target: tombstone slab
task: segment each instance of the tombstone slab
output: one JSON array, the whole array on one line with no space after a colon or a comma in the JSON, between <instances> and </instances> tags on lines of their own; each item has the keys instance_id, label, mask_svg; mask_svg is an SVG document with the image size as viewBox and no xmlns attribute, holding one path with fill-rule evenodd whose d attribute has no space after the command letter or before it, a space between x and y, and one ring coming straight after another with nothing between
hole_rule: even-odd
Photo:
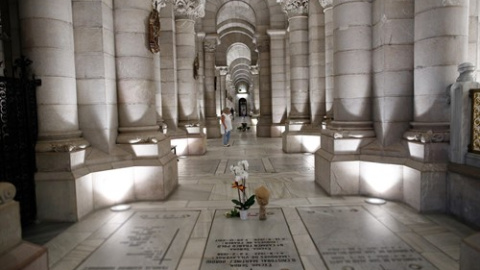
<instances>
[{"instance_id":1,"label":"tombstone slab","mask_svg":"<svg viewBox=\"0 0 480 270\"><path fill-rule=\"evenodd\" d=\"M417 269L428 270L437 269L411 247L398 237L361 206L344 206L340 207L314 207L297 209L305 225L329 270L383 270L387 269L406 270L413 270Z\"/></svg>"},{"instance_id":2,"label":"tombstone slab","mask_svg":"<svg viewBox=\"0 0 480 270\"><path fill-rule=\"evenodd\" d=\"M267 209L267 220L259 220L257 211L251 210L247 220L241 220L238 218L226 218L224 214L226 210L217 210L215 214L203 259L202 260L201 270L218 270L222 269L253 270L263 270L268 269L277 270L281 269L296 270L304 270L298 252L288 227L282 209Z\"/></svg>"},{"instance_id":3,"label":"tombstone slab","mask_svg":"<svg viewBox=\"0 0 480 270\"><path fill-rule=\"evenodd\" d=\"M199 211L145 211L134 213L126 223L120 228L85 261L82 265L76 269L80 270L109 269L113 270L126 269L153 270L176 270L190 235L199 215Z\"/></svg>"}]
</instances>

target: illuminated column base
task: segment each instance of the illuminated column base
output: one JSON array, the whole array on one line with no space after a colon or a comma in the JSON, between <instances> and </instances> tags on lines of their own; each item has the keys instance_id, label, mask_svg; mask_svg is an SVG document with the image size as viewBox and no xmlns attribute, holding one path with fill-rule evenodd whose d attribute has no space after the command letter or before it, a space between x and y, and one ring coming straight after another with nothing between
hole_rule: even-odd
<instances>
[{"instance_id":1,"label":"illuminated column base","mask_svg":"<svg viewBox=\"0 0 480 270\"><path fill-rule=\"evenodd\" d=\"M443 212L446 208L446 176L447 169L445 163L429 163L415 160L409 157L377 155L366 151L360 151L362 145L367 143L368 139L363 140L352 138L341 139L332 137L328 133L332 131L326 130L322 136L322 148L315 153L315 180L329 195L360 195L404 202L420 212Z\"/></svg>"},{"instance_id":2,"label":"illuminated column base","mask_svg":"<svg viewBox=\"0 0 480 270\"><path fill-rule=\"evenodd\" d=\"M287 131L282 134L282 148L285 153L314 153L320 148L321 142L321 135L320 130L312 130L308 131L302 130L304 131Z\"/></svg>"},{"instance_id":3,"label":"illuminated column base","mask_svg":"<svg viewBox=\"0 0 480 270\"><path fill-rule=\"evenodd\" d=\"M155 143L122 144L117 145L111 156L95 148L69 152L53 152L37 153L37 161L38 171L35 175L38 219L43 220L49 220L75 222L93 211L121 203L150 200L165 200L178 184L177 156L171 152L170 139L165 138Z\"/></svg>"},{"instance_id":4,"label":"illuminated column base","mask_svg":"<svg viewBox=\"0 0 480 270\"><path fill-rule=\"evenodd\" d=\"M341 128L338 122L333 121L328 128L321 131L321 148L315 152L315 180L325 191L331 195L360 195L360 163L359 156L361 148L369 144L374 141L375 135L370 122L350 122Z\"/></svg>"},{"instance_id":5,"label":"illuminated column base","mask_svg":"<svg viewBox=\"0 0 480 270\"><path fill-rule=\"evenodd\" d=\"M177 135L171 138L171 143L175 148L176 154L179 156L204 155L206 153L207 145L206 138L207 138L205 134L187 134L185 135Z\"/></svg>"},{"instance_id":6,"label":"illuminated column base","mask_svg":"<svg viewBox=\"0 0 480 270\"><path fill-rule=\"evenodd\" d=\"M220 124L219 119L218 119L215 117L207 117L205 121L206 126L206 130L205 135L206 133L207 138L218 138L222 137L221 133L220 132Z\"/></svg>"}]
</instances>

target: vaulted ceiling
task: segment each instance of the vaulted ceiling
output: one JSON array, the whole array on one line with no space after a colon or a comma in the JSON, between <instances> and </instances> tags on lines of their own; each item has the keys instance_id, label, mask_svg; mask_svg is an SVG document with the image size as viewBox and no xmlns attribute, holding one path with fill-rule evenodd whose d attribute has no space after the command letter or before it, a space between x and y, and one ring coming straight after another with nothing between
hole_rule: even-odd
<instances>
[{"instance_id":1,"label":"vaulted ceiling","mask_svg":"<svg viewBox=\"0 0 480 270\"><path fill-rule=\"evenodd\" d=\"M250 70L250 66L257 65L258 56L257 49L257 41L259 37L266 36L266 29L285 29L287 24L286 16L277 0L206 0L205 9L205 16L198 21L196 25L196 31L208 34L217 34L220 42L216 50L216 66L227 66L232 82L237 89L239 85L246 84L251 86L252 80L252 75Z\"/></svg>"}]
</instances>

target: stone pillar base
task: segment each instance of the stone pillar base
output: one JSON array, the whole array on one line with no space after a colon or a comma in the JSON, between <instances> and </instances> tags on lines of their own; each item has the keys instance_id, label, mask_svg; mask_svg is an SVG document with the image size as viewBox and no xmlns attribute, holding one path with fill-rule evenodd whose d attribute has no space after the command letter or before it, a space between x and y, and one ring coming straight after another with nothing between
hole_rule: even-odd
<instances>
[{"instance_id":1,"label":"stone pillar base","mask_svg":"<svg viewBox=\"0 0 480 270\"><path fill-rule=\"evenodd\" d=\"M314 153L320 148L321 142L321 134L319 129L317 132L309 131L287 131L282 134L282 148L284 152L289 153Z\"/></svg>"},{"instance_id":2,"label":"stone pillar base","mask_svg":"<svg viewBox=\"0 0 480 270\"><path fill-rule=\"evenodd\" d=\"M206 121L206 135L208 139L213 138L221 138L222 136L221 132L220 131L220 124L219 119L215 118L207 118Z\"/></svg>"},{"instance_id":3,"label":"stone pillar base","mask_svg":"<svg viewBox=\"0 0 480 270\"><path fill-rule=\"evenodd\" d=\"M155 144L128 144L118 145L111 155L93 148L76 152L56 153L37 153L37 160L42 164L35 176L36 185L37 207L38 219L49 220L75 222L95 210L127 202L146 200L165 200L178 184L178 178L177 157L172 153L169 139L164 139ZM77 163L69 163L73 160L77 160Z\"/></svg>"},{"instance_id":4,"label":"stone pillar base","mask_svg":"<svg viewBox=\"0 0 480 270\"><path fill-rule=\"evenodd\" d=\"M416 161L409 159L403 168L403 195L404 197L403 202L409 205L420 212L443 212L446 210L447 190L446 182L447 172L447 168L446 164L432 163L425 163Z\"/></svg>"},{"instance_id":5,"label":"stone pillar base","mask_svg":"<svg viewBox=\"0 0 480 270\"><path fill-rule=\"evenodd\" d=\"M315 152L315 180L328 194L333 196L344 195L360 195L360 163L358 159L355 155L340 155L336 156L322 149Z\"/></svg>"},{"instance_id":6,"label":"stone pillar base","mask_svg":"<svg viewBox=\"0 0 480 270\"><path fill-rule=\"evenodd\" d=\"M206 153L207 148L206 135L204 134L189 134L185 135L176 135L171 137L171 143L175 150L174 150L178 156L202 155Z\"/></svg>"}]
</instances>

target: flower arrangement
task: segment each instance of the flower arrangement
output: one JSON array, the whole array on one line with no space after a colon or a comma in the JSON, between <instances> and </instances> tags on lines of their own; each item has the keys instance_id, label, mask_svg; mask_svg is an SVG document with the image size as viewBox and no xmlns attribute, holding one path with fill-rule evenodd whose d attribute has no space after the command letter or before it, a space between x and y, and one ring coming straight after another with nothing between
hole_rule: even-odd
<instances>
[{"instance_id":1,"label":"flower arrangement","mask_svg":"<svg viewBox=\"0 0 480 270\"><path fill-rule=\"evenodd\" d=\"M237 189L238 199L232 199L232 201L235 205L233 210L227 213L227 216L231 216L233 217L241 215L237 210L248 210L255 202L255 195L247 196L246 188L246 184L248 177L248 169L249 165L247 160L241 160L235 167L234 165L230 166L230 170L233 174L235 176L235 180L232 184L232 188Z\"/></svg>"}]
</instances>

